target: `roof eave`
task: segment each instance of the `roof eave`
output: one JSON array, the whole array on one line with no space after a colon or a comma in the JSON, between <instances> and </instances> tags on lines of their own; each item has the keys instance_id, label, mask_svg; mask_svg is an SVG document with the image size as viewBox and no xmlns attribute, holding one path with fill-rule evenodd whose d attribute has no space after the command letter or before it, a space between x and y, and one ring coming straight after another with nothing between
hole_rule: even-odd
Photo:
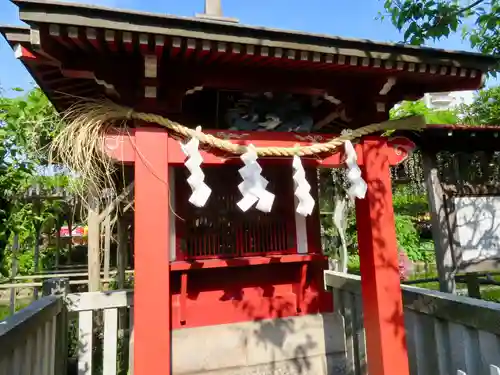
<instances>
[{"instance_id":1,"label":"roof eave","mask_svg":"<svg viewBox=\"0 0 500 375\"><path fill-rule=\"evenodd\" d=\"M18 26L4 25L0 25L0 34L5 38L8 43L12 46L18 43L30 43L30 27Z\"/></svg>"},{"instance_id":2,"label":"roof eave","mask_svg":"<svg viewBox=\"0 0 500 375\"><path fill-rule=\"evenodd\" d=\"M249 44L295 49L309 48L312 52L326 52L336 54L346 54L362 57L368 57L418 63L423 62L478 69L485 72L498 66L500 57L467 52L451 51L398 44L378 43L367 40L342 38L306 33L248 26L239 24L195 18L169 16L142 12L123 11L110 8L55 1L35 0L12 0L20 8L20 17L22 21L33 25L46 23L92 27L137 32L205 39L211 39L216 41Z\"/></svg>"}]
</instances>

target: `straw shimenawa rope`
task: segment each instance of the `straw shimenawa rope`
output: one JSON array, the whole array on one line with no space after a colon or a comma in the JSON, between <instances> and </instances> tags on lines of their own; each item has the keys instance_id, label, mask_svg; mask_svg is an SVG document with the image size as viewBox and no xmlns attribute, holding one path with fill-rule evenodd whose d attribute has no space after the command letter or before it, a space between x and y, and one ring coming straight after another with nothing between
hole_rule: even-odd
<instances>
[{"instance_id":1,"label":"straw shimenawa rope","mask_svg":"<svg viewBox=\"0 0 500 375\"><path fill-rule=\"evenodd\" d=\"M198 137L200 142L229 153L238 154L243 154L246 150L246 146L242 146L220 138L194 130L178 123L156 114L149 113L137 112L130 108L125 107L112 103L103 103L101 108L96 108L96 103L89 103L93 115L93 121L98 121L103 124L110 121L125 120L140 120L146 122L160 125L185 138ZM285 147L256 147L256 151L259 156L308 156L323 153L330 153L340 146L348 140L352 140L372 133L381 131L402 129L409 130L420 130L426 126L423 116L413 116L405 118L378 123L373 124L356 129L351 132L344 134L324 143L317 143L306 146L283 148ZM100 112L101 115L96 118L96 112Z\"/></svg>"},{"instance_id":2,"label":"straw shimenawa rope","mask_svg":"<svg viewBox=\"0 0 500 375\"><path fill-rule=\"evenodd\" d=\"M285 157L298 156L309 156L324 153L330 153L347 141L356 139L365 135L384 130L409 129L419 130L426 126L423 116L415 116L407 118L368 125L339 136L327 142L314 144L306 146L292 147L256 147L257 156L281 156ZM194 130L155 114L130 111L124 112L129 118L161 125L174 132L187 138L198 137L200 142L227 152L235 154L243 154L246 150L246 146L237 145L230 141L218 138L209 134L199 133Z\"/></svg>"},{"instance_id":3,"label":"straw shimenawa rope","mask_svg":"<svg viewBox=\"0 0 500 375\"><path fill-rule=\"evenodd\" d=\"M116 166L104 152L104 144L106 133L113 128L126 128L128 120L137 120L159 125L184 138L198 137L202 144L233 154L242 154L247 151L247 147L189 128L159 115L149 113L137 112L130 108L118 105L112 102L104 100L91 100L78 103L69 109L63 118L66 125L54 141L52 145L52 152L58 160L79 174L86 184L102 187L113 188L113 172ZM308 156L331 153L348 140L353 140L368 134L389 130L421 130L426 126L423 116L414 116L406 118L368 125L345 133L326 142L294 147L256 147L257 154L262 157L271 156L277 157Z\"/></svg>"}]
</instances>

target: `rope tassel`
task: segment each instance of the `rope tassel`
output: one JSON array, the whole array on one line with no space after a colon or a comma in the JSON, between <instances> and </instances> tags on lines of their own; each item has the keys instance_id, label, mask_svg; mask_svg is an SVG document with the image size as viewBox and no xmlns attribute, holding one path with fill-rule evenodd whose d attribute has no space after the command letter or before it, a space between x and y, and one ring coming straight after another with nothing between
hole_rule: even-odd
<instances>
[{"instance_id":1,"label":"rope tassel","mask_svg":"<svg viewBox=\"0 0 500 375\"><path fill-rule=\"evenodd\" d=\"M295 185L295 195L299 202L297 207L296 212L303 216L307 216L311 215L315 205L314 199L310 193L311 187L307 181L305 171L300 157L295 155L293 158L292 166L294 170L293 178Z\"/></svg>"},{"instance_id":2,"label":"rope tassel","mask_svg":"<svg viewBox=\"0 0 500 375\"><path fill-rule=\"evenodd\" d=\"M242 176L243 180L238 186L238 188L243 197L237 204L240 209L245 212L249 209L257 202L256 209L266 213L270 212L274 201L275 195L266 190L268 183L268 181L261 175L262 169L257 161L258 157L254 145L249 145L246 152L240 157L244 164L244 166L239 169L239 174Z\"/></svg>"},{"instance_id":3,"label":"rope tassel","mask_svg":"<svg viewBox=\"0 0 500 375\"><path fill-rule=\"evenodd\" d=\"M344 142L344 146L346 157L346 164L348 169L347 174L347 179L350 181L351 185L347 191L347 193L352 199L356 198L360 199L364 199L366 194L367 189L367 185L362 176L361 171L357 163L357 155L353 145L349 139Z\"/></svg>"},{"instance_id":4,"label":"rope tassel","mask_svg":"<svg viewBox=\"0 0 500 375\"><path fill-rule=\"evenodd\" d=\"M203 163L203 159L199 151L199 137L196 135L201 134L201 127L197 127L195 135L185 144L180 143L182 150L187 157L187 159L184 164L191 173L187 180L188 183L192 190L192 193L189 199L190 203L197 207L204 207L212 191L204 181L204 174L201 168L201 164Z\"/></svg>"}]
</instances>

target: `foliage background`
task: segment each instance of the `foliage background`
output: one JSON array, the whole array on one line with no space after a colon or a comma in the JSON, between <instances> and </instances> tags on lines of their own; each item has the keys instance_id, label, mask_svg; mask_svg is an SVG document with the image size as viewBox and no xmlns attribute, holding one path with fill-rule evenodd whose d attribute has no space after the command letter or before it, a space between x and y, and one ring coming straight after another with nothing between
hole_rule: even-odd
<instances>
[{"instance_id":1,"label":"foliage background","mask_svg":"<svg viewBox=\"0 0 500 375\"><path fill-rule=\"evenodd\" d=\"M414 262L434 263L433 243L430 234L430 218L426 192L421 183L423 173L418 150L409 162L412 167L408 174L413 180L406 184L393 184L393 199L398 245L407 255ZM429 124L496 125L500 125L500 86L480 90L471 105L463 105L457 108L449 110L434 110L427 107L423 101L403 102L391 109L389 116L393 119L414 115L423 115ZM353 205L351 205L347 215L346 239L349 255L348 269L356 273L359 269L359 258L357 246L356 225ZM339 234L328 215L322 215L323 233L330 238L326 243L327 253L333 257L337 257L340 244ZM321 202L321 211L326 212L333 212L334 202L324 202L328 200L324 198ZM336 196L331 191L321 186L321 193L325 196ZM337 174L332 175L332 180L338 180L342 177Z\"/></svg>"},{"instance_id":2,"label":"foliage background","mask_svg":"<svg viewBox=\"0 0 500 375\"><path fill-rule=\"evenodd\" d=\"M0 275L7 276L12 260L10 245L16 232L19 236L21 247L19 255L19 271L26 274L32 272L34 268L32 250L34 246L36 228L39 227L42 235L48 236L53 233L55 216L62 211L61 201L42 201L38 208L34 203L26 201L24 197L29 188L37 185L43 190L50 190L57 187L65 189L69 186L70 177L48 166L48 156L47 145L60 129L61 123L56 112L39 87L27 92L15 88L18 96L13 98L4 96L0 96ZM53 262L54 256L50 246L42 246L41 261L42 267L49 267Z\"/></svg>"},{"instance_id":3,"label":"foliage background","mask_svg":"<svg viewBox=\"0 0 500 375\"><path fill-rule=\"evenodd\" d=\"M464 39L468 40L472 48L486 54L500 55L500 1L495 0L384 0L384 11L379 13L379 18L389 20L404 36L404 42L419 46L430 40L434 41L448 37L451 33L461 32Z\"/></svg>"}]
</instances>

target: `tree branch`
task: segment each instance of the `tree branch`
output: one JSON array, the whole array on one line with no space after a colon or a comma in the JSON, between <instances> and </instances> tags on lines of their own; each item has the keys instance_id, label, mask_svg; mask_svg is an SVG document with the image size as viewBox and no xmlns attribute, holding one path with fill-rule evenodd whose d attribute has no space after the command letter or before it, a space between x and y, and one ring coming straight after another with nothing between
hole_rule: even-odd
<instances>
[{"instance_id":1,"label":"tree branch","mask_svg":"<svg viewBox=\"0 0 500 375\"><path fill-rule=\"evenodd\" d=\"M128 195L132 193L134 188L134 181L124 188L124 189L121 194L116 197L101 213L98 218L99 218L99 222L102 222L105 218L107 216L115 209L116 205L125 199Z\"/></svg>"},{"instance_id":2,"label":"tree branch","mask_svg":"<svg viewBox=\"0 0 500 375\"><path fill-rule=\"evenodd\" d=\"M451 15L457 15L465 12L466 11L471 9L475 7L485 1L486 0L478 0L470 4L470 5L458 10L458 11Z\"/></svg>"},{"instance_id":3,"label":"tree branch","mask_svg":"<svg viewBox=\"0 0 500 375\"><path fill-rule=\"evenodd\" d=\"M486 0L477 0L471 4L452 13L447 15L442 15L437 18L436 22L432 26L427 29L427 31L436 27L439 26L445 17L451 17L459 15L471 9L484 2Z\"/></svg>"}]
</instances>

